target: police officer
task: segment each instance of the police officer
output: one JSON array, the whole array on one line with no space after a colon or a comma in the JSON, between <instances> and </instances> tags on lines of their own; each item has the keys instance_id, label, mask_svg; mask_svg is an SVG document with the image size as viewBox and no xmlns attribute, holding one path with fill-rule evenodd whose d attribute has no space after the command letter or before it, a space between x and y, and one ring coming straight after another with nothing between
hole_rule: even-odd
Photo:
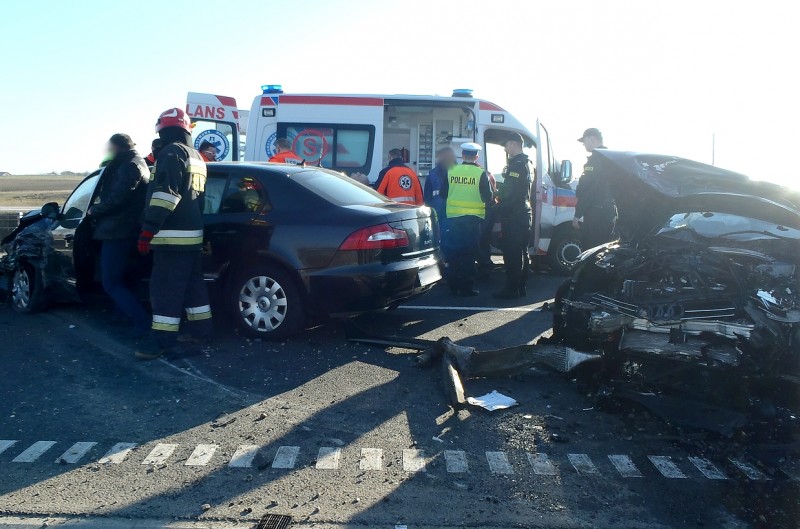
<instances>
[{"instance_id":1,"label":"police officer","mask_svg":"<svg viewBox=\"0 0 800 529\"><path fill-rule=\"evenodd\" d=\"M441 194L446 200L447 230L447 246L448 284L452 294L459 296L474 296L480 293L473 288L476 272L476 261L481 223L485 216L486 206L493 198L487 174L477 163L481 146L475 143L465 143L461 145L463 163L455 166L448 172L448 177L442 185Z\"/></svg>"},{"instance_id":2,"label":"police officer","mask_svg":"<svg viewBox=\"0 0 800 529\"><path fill-rule=\"evenodd\" d=\"M500 299L514 299L527 296L528 251L532 222L531 195L531 175L528 156L523 152L524 139L517 133L510 133L503 143L509 159L503 173L504 181L499 190L497 207L497 214L501 222L502 230L501 248L503 255L506 278L506 285L501 291L494 293L494 297Z\"/></svg>"},{"instance_id":3,"label":"police officer","mask_svg":"<svg viewBox=\"0 0 800 529\"><path fill-rule=\"evenodd\" d=\"M206 166L198 152L191 145L191 121L187 114L178 107L162 112L156 124L156 131L164 143L157 157L153 180L149 183L143 226L138 241L138 249L141 254L153 253L153 266L150 284L150 299L153 311L152 324L153 340L143 344L136 351L136 358L151 360L173 351L177 344L178 333L183 311L192 329L191 336L198 341L211 339L211 314L207 289L204 283L201 258L203 239L202 201L207 172Z\"/></svg>"},{"instance_id":4,"label":"police officer","mask_svg":"<svg viewBox=\"0 0 800 529\"><path fill-rule=\"evenodd\" d=\"M605 149L601 132L596 128L590 128L585 130L582 136L578 140L590 154L588 158L576 190L577 201L575 215L572 221L572 226L580 232L582 249L586 250L613 240L617 214L616 204L610 187L608 162L600 155L596 153L596 149ZM579 222L582 217L584 222Z\"/></svg>"}]
</instances>

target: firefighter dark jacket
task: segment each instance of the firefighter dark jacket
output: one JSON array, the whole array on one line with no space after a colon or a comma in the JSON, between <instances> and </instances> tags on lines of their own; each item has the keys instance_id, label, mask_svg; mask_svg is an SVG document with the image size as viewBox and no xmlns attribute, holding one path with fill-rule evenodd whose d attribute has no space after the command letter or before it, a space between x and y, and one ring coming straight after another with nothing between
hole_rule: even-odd
<instances>
[{"instance_id":1,"label":"firefighter dark jacket","mask_svg":"<svg viewBox=\"0 0 800 529\"><path fill-rule=\"evenodd\" d=\"M203 239L203 197L207 173L206 165L196 150L183 143L175 142L164 146L158 155L153 178L148 188L147 205L144 217L143 230L156 234L151 243L154 250L197 251L202 247Z\"/></svg>"},{"instance_id":2,"label":"firefighter dark jacket","mask_svg":"<svg viewBox=\"0 0 800 529\"><path fill-rule=\"evenodd\" d=\"M98 203L92 206L89 214L97 221L93 234L95 239L104 240L134 238L139 234L141 215L144 208L150 174L144 161L133 149L120 153L106 166L100 179L98 195Z\"/></svg>"}]
</instances>

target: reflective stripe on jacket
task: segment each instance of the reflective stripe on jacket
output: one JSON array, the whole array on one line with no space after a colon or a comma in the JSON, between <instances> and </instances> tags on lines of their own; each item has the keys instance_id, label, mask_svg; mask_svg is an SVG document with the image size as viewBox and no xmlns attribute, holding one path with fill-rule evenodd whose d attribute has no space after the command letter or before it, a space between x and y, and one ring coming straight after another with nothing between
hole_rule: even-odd
<instances>
[{"instance_id":1,"label":"reflective stripe on jacket","mask_svg":"<svg viewBox=\"0 0 800 529\"><path fill-rule=\"evenodd\" d=\"M452 218L470 215L485 218L485 205L480 192L480 181L484 171L481 167L470 164L463 164L453 167L448 174L448 193L446 207L446 218Z\"/></svg>"}]
</instances>

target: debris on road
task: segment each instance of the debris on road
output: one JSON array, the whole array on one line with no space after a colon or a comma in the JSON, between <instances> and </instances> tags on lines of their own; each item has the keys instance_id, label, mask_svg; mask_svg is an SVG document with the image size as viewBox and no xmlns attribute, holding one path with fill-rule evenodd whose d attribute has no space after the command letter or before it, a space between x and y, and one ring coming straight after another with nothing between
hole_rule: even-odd
<instances>
[{"instance_id":1,"label":"debris on road","mask_svg":"<svg viewBox=\"0 0 800 529\"><path fill-rule=\"evenodd\" d=\"M483 408L489 411L494 411L502 409L506 409L518 405L518 402L514 399L498 392L495 390L480 397L468 397L467 401L469 404Z\"/></svg>"},{"instance_id":2,"label":"debris on road","mask_svg":"<svg viewBox=\"0 0 800 529\"><path fill-rule=\"evenodd\" d=\"M211 428L218 428L227 426L231 424L236 421L236 417L232 415L222 415L214 420L211 424Z\"/></svg>"}]
</instances>

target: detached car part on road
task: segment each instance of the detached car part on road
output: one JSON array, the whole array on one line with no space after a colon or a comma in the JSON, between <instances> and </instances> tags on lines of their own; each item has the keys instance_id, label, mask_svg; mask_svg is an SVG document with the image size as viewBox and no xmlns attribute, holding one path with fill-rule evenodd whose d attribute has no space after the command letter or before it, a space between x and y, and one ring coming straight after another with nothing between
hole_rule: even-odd
<instances>
[{"instance_id":1,"label":"detached car part on road","mask_svg":"<svg viewBox=\"0 0 800 529\"><path fill-rule=\"evenodd\" d=\"M322 169L268 164L210 163L204 201L204 270L207 281L220 284L226 308L233 313L237 326L252 337L282 338L300 331L309 316L350 315L397 306L404 301L429 291L440 278L438 255L438 224L428 208L397 204L342 175ZM92 240L90 223L85 221L85 213L95 200L102 171L97 171L80 183L61 209L54 202L22 217L19 227L1 242L7 254L0 260L0 273L7 275L14 309L24 312L43 310L51 301L77 301L96 286L99 243Z\"/></svg>"}]
</instances>

